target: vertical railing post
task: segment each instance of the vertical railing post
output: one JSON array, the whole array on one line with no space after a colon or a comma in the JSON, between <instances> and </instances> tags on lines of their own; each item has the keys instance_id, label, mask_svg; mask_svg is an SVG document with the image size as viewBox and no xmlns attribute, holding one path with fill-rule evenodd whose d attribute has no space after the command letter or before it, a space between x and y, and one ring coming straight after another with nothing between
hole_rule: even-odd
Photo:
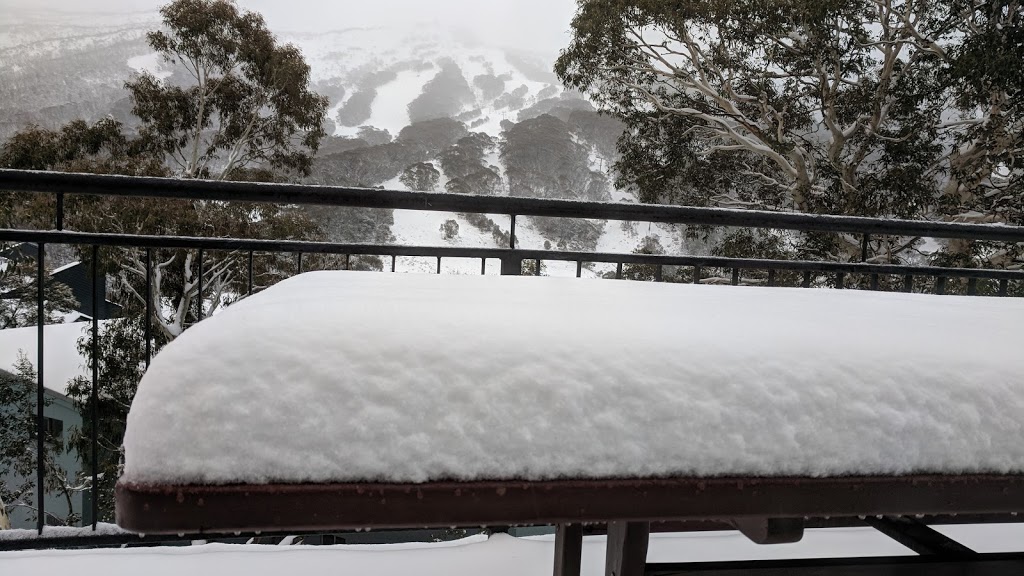
<instances>
[{"instance_id":1,"label":"vertical railing post","mask_svg":"<svg viewBox=\"0 0 1024 576\"><path fill-rule=\"evenodd\" d=\"M37 507L37 528L39 535L42 535L45 522L45 447L44 443L45 429L45 417L44 412L45 398L44 375L44 352L45 300L44 282L45 268L45 243L39 243L37 253L37 269L36 273L37 289L37 389L36 438L37 460L36 464L37 482L36 491L38 496Z\"/></svg>"},{"instance_id":2,"label":"vertical railing post","mask_svg":"<svg viewBox=\"0 0 1024 576\"><path fill-rule=\"evenodd\" d=\"M516 244L515 227L516 229L516 214L510 214L510 237L509 242L510 253L500 258L501 266L501 275L522 275L522 258L510 252L515 250Z\"/></svg>"},{"instance_id":3,"label":"vertical railing post","mask_svg":"<svg viewBox=\"0 0 1024 576\"><path fill-rule=\"evenodd\" d=\"M92 285L92 334L91 353L92 357L91 368L92 375L90 411L91 425L90 429L91 449L91 496L90 501L93 532L97 529L98 515L98 503L99 497L98 486L98 366L100 349L99 344L100 339L98 318L99 312L99 285L101 281L98 264L99 256L99 245L93 245L91 273Z\"/></svg>"},{"instance_id":4,"label":"vertical railing post","mask_svg":"<svg viewBox=\"0 0 1024 576\"><path fill-rule=\"evenodd\" d=\"M55 224L55 229L60 231L64 229L64 193L59 191L56 195Z\"/></svg>"},{"instance_id":5,"label":"vertical railing post","mask_svg":"<svg viewBox=\"0 0 1024 576\"><path fill-rule=\"evenodd\" d=\"M522 258L512 255L501 256L501 275L522 275Z\"/></svg>"},{"instance_id":6,"label":"vertical railing post","mask_svg":"<svg viewBox=\"0 0 1024 576\"><path fill-rule=\"evenodd\" d=\"M254 281L253 267L254 255L252 250L248 251L247 274L247 295L251 295L253 292L253 279Z\"/></svg>"},{"instance_id":7,"label":"vertical railing post","mask_svg":"<svg viewBox=\"0 0 1024 576\"><path fill-rule=\"evenodd\" d=\"M146 283L145 294L146 302L145 311L146 317L144 323L145 349L145 361L147 370L150 365L152 357L152 319L153 311L152 302L153 298L152 291L152 248L147 248L145 257L146 271Z\"/></svg>"},{"instance_id":8,"label":"vertical railing post","mask_svg":"<svg viewBox=\"0 0 1024 576\"><path fill-rule=\"evenodd\" d=\"M204 272L203 260L204 252L201 247L198 251L198 285L197 302L198 306L197 317L198 321L202 321L204 316L204 305L203 298L204 284L203 280Z\"/></svg>"},{"instance_id":9,"label":"vertical railing post","mask_svg":"<svg viewBox=\"0 0 1024 576\"><path fill-rule=\"evenodd\" d=\"M516 256L510 255L506 256L502 256L502 276L522 276L522 259Z\"/></svg>"}]
</instances>

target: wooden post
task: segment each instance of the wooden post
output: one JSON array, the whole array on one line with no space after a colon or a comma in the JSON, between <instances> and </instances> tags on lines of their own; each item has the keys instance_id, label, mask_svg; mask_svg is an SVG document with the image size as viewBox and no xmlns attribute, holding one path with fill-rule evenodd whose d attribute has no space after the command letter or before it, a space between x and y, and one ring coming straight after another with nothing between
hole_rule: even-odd
<instances>
[{"instance_id":1,"label":"wooden post","mask_svg":"<svg viewBox=\"0 0 1024 576\"><path fill-rule=\"evenodd\" d=\"M804 532L804 523L802 518L741 518L732 520L731 523L744 535L754 543L767 545L797 542L801 540Z\"/></svg>"},{"instance_id":2,"label":"wooden post","mask_svg":"<svg viewBox=\"0 0 1024 576\"><path fill-rule=\"evenodd\" d=\"M645 571L650 529L650 524L646 522L609 522L607 533L606 567L605 572L606 576L643 576Z\"/></svg>"},{"instance_id":3,"label":"wooden post","mask_svg":"<svg viewBox=\"0 0 1024 576\"><path fill-rule=\"evenodd\" d=\"M509 255L509 256L501 256L501 275L522 275L522 260L521 258Z\"/></svg>"},{"instance_id":4,"label":"wooden post","mask_svg":"<svg viewBox=\"0 0 1024 576\"><path fill-rule=\"evenodd\" d=\"M580 576L581 566L582 546L583 526L579 524L560 524L556 526L554 576Z\"/></svg>"}]
</instances>

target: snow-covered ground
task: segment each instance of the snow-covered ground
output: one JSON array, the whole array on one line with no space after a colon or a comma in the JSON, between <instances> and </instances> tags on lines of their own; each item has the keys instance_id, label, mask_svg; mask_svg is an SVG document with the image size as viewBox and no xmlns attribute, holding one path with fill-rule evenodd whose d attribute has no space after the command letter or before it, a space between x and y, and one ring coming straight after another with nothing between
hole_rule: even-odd
<instances>
[{"instance_id":1,"label":"snow-covered ground","mask_svg":"<svg viewBox=\"0 0 1024 576\"><path fill-rule=\"evenodd\" d=\"M53 551L0 552L0 561L4 574L75 574L79 576L181 576L221 576L225 574L244 574L248 576L278 576L282 574L318 575L322 574L392 576L550 576L553 564L553 537L517 538L499 534L491 537L477 536L454 542L422 544L307 546L268 546L213 544L179 547ZM652 535L648 556L649 562L667 562L908 555L910 551L871 528L808 530L803 541L789 545L757 546L736 532L715 532ZM597 536L584 538L582 575L598 576L604 573L605 537Z\"/></svg>"},{"instance_id":2,"label":"snow-covered ground","mask_svg":"<svg viewBox=\"0 0 1024 576\"><path fill-rule=\"evenodd\" d=\"M316 34L283 33L282 38L300 45L309 64L313 79L332 81L343 79L349 88L347 96L353 94L355 80L369 69L380 71L405 63L430 63L434 66L421 70L409 69L397 71L397 78L378 87L371 109L371 117L361 124L387 130L394 136L409 123L408 104L423 92L423 88L439 71L438 62L442 59L451 60L457 65L476 96L476 101L465 106L463 111L481 109L480 119L487 119L473 129L496 136L501 132L500 123L503 119L516 120L519 110L496 109L473 83L473 78L481 74L504 75L507 79L504 90L509 93L521 86L527 87L524 108L536 103L542 90L552 87L556 97L563 89L555 84L531 79L511 62L503 49L477 44L468 44L451 31L443 28L425 30L423 26L408 28L396 24L386 29L369 27ZM334 136L355 136L359 127L337 126ZM343 101L331 103L330 116L334 117Z\"/></svg>"},{"instance_id":3,"label":"snow-covered ground","mask_svg":"<svg viewBox=\"0 0 1024 576\"><path fill-rule=\"evenodd\" d=\"M249 576L278 576L282 574L318 574L393 576L550 576L553 562L553 537L514 538L501 534L490 537L474 536L456 542L379 545L288 546L209 544L179 547L49 551L0 552L0 561L6 574L75 574L81 576L135 576L141 573L151 576L221 576L225 574L245 574ZM696 562L810 558L904 556L912 552L870 528L808 530L802 542L759 547L735 532L710 532L651 535L648 562ZM979 552L1011 552L1024 550L1024 524L938 526L938 531L958 537L962 543ZM603 573L605 537L584 537L582 575L599 576Z\"/></svg>"},{"instance_id":4,"label":"snow-covered ground","mask_svg":"<svg viewBox=\"0 0 1024 576\"><path fill-rule=\"evenodd\" d=\"M500 534L489 537L478 535L452 542L369 545L301 546L206 544L187 546L116 549L48 550L0 552L0 562L5 574L75 574L79 576L181 576L221 576L225 574L245 574L249 576L277 576L281 574L405 576L550 576L554 554L553 536L515 538ZM764 546L754 544L738 533L717 531L651 535L647 562L700 562L816 558L907 556L914 553L871 528L842 528L838 529L809 529L799 543ZM1018 552L1024 550L1024 524L934 526L934 528L980 553ZM604 573L605 537L589 536L583 539L582 576L599 576Z\"/></svg>"},{"instance_id":5,"label":"snow-covered ground","mask_svg":"<svg viewBox=\"0 0 1024 576\"><path fill-rule=\"evenodd\" d=\"M148 72L160 79L166 79L172 75L174 71L167 69L159 54L155 52L145 54L131 58L127 62L128 66L140 73Z\"/></svg>"},{"instance_id":6,"label":"snow-covered ground","mask_svg":"<svg viewBox=\"0 0 1024 576\"><path fill-rule=\"evenodd\" d=\"M1024 321L1024 300L787 288L745 288L552 278L336 272L312 272L288 279L198 324L159 353L143 380L127 420L124 481L182 483L471 480L682 475L811 475L1000 472L1024 472L1024 382L1019 327Z\"/></svg>"},{"instance_id":7,"label":"snow-covered ground","mask_svg":"<svg viewBox=\"0 0 1024 576\"><path fill-rule=\"evenodd\" d=\"M432 68L424 70L407 70L399 72L396 79L383 85L377 89L377 94L371 106L371 117L365 121L361 125L387 130L392 137L397 136L402 129L411 124L408 111L408 105L415 96L421 92L424 85L437 74L437 69ZM355 137L359 131L359 127L347 127L339 124L333 135Z\"/></svg>"},{"instance_id":8,"label":"snow-covered ground","mask_svg":"<svg viewBox=\"0 0 1024 576\"><path fill-rule=\"evenodd\" d=\"M1024 523L1014 524L1004 523L996 524L974 525L955 525L933 526L934 529L948 537L979 553L993 553L1016 552L1024 550Z\"/></svg>"},{"instance_id":9,"label":"snow-covered ground","mask_svg":"<svg viewBox=\"0 0 1024 576\"><path fill-rule=\"evenodd\" d=\"M83 527L69 526L44 526L42 538L58 538L81 537L108 536L131 534L114 524L99 522L95 531L90 524ZM0 531L0 541L23 540L34 540L40 537L35 529L7 529Z\"/></svg>"}]
</instances>

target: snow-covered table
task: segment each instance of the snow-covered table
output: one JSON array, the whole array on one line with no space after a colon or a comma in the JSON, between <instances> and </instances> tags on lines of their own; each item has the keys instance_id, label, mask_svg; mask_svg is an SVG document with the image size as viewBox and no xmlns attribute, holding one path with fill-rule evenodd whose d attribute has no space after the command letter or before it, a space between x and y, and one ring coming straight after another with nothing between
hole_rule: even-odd
<instances>
[{"instance_id":1,"label":"snow-covered table","mask_svg":"<svg viewBox=\"0 0 1024 576\"><path fill-rule=\"evenodd\" d=\"M1024 300L778 288L741 288L533 277L439 276L317 271L294 277L222 311L190 329L156 356L131 407L125 439L125 469L118 486L118 523L131 530L154 533L611 521L627 565L650 520L729 518L753 538L768 541L799 537L799 521L768 520L821 516L1024 512Z\"/></svg>"}]
</instances>

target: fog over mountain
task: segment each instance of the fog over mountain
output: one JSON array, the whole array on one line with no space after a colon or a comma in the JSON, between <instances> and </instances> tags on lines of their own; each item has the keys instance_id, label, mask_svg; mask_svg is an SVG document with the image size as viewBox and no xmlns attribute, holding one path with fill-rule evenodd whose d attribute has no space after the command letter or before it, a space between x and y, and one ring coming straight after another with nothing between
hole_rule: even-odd
<instances>
[{"instance_id":1,"label":"fog over mountain","mask_svg":"<svg viewBox=\"0 0 1024 576\"><path fill-rule=\"evenodd\" d=\"M237 0L239 6L262 13L271 29L279 33L292 32L297 33L320 32L340 29L394 25L422 24L426 28L445 28L469 36L475 36L488 44L546 53L553 58L559 49L567 44L569 23L575 8L574 0L517 0L502 2L491 0L374 0L369 2L362 0ZM166 0L0 0L0 9L5 19L18 17L28 13L51 12L123 15L138 13L156 13Z\"/></svg>"},{"instance_id":2,"label":"fog over mountain","mask_svg":"<svg viewBox=\"0 0 1024 576\"><path fill-rule=\"evenodd\" d=\"M559 49L569 43L568 26L575 7L573 0L527 0L511 2L388 0L326 2L322 0L239 0L240 7L261 13L281 40L296 43L304 52L317 81L334 85L328 91L333 103L339 105L344 93L364 92L352 105L372 106L371 92L392 81L393 67L435 65L442 59L488 61L480 70L499 76L517 69L531 80L557 85L550 68ZM0 0L0 94L6 103L0 106L0 140L30 122L50 127L77 117L90 120L109 113L120 119L127 113L121 86L130 75L145 70L170 75L145 43L145 32L159 27L159 9L166 0ZM418 94L418 85L405 79L404 88L417 92L382 105L404 109ZM348 114L349 119L360 124L370 117ZM384 74L371 81L366 76L374 71ZM395 133L405 125L384 127ZM495 56L504 61L491 63Z\"/></svg>"},{"instance_id":3,"label":"fog over mountain","mask_svg":"<svg viewBox=\"0 0 1024 576\"><path fill-rule=\"evenodd\" d=\"M328 2L311 0L239 0L239 6L262 13L279 40L299 45L311 69L311 88L329 98L326 133L307 183L590 200L635 201L632 192L614 189L611 167L617 158L616 141L624 126L616 119L600 115L581 94L565 89L551 70L558 51L569 43L569 26L576 4L571 0L519 0L501 3L476 0L389 0ZM91 122L112 116L131 132L137 125L123 82L146 71L170 83L190 81L180 68L163 61L146 43L146 32L160 27L159 0L0 0L0 142L30 124L55 129L76 118ZM404 214L399 211L392 215L332 212L321 215L333 239L340 241L397 241L411 244L508 245L505 223L453 214ZM527 219L516 231L523 247L626 252L645 246L672 253L683 251L683 236L672 228L558 219ZM607 272L588 268L588 274Z\"/></svg>"}]
</instances>

